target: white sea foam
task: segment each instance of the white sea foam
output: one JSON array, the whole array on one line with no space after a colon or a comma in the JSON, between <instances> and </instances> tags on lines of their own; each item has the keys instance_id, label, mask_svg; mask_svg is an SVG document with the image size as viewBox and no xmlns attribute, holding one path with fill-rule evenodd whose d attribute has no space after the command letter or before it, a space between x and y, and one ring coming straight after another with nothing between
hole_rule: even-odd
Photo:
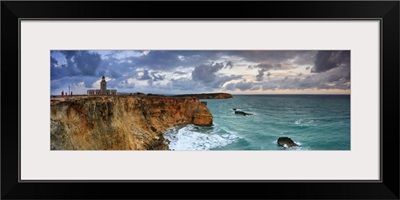
<instances>
[{"instance_id":1,"label":"white sea foam","mask_svg":"<svg viewBox=\"0 0 400 200\"><path fill-rule=\"evenodd\" d=\"M315 120L306 120L301 119L297 120L293 123L299 126L316 126L316 124Z\"/></svg>"},{"instance_id":2,"label":"white sea foam","mask_svg":"<svg viewBox=\"0 0 400 200\"><path fill-rule=\"evenodd\" d=\"M298 141L293 141L300 146L303 144Z\"/></svg>"},{"instance_id":3,"label":"white sea foam","mask_svg":"<svg viewBox=\"0 0 400 200\"><path fill-rule=\"evenodd\" d=\"M294 142L299 146L288 147L285 143L284 147L285 149L292 150L310 150L310 148L308 147L303 146L301 142L297 141L294 140ZM277 140L275 140L271 142L274 144L277 144Z\"/></svg>"},{"instance_id":4,"label":"white sea foam","mask_svg":"<svg viewBox=\"0 0 400 200\"><path fill-rule=\"evenodd\" d=\"M214 148L221 147L237 141L239 137L235 135L230 133L226 133L220 134L215 133L216 130L203 133L195 130L195 126L189 125L178 130L175 128L168 130L164 137L170 141L169 146L170 150L208 150Z\"/></svg>"}]
</instances>

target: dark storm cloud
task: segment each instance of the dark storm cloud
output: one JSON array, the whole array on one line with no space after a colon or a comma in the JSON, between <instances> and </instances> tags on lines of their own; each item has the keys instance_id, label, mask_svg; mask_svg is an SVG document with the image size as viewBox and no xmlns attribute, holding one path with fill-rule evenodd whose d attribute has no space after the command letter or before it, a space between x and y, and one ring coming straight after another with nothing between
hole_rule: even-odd
<instances>
[{"instance_id":1,"label":"dark storm cloud","mask_svg":"<svg viewBox=\"0 0 400 200\"><path fill-rule=\"evenodd\" d=\"M280 81L266 81L268 82L264 82L262 85L262 90L275 90L279 88L279 84L277 83Z\"/></svg>"},{"instance_id":2,"label":"dark storm cloud","mask_svg":"<svg viewBox=\"0 0 400 200\"><path fill-rule=\"evenodd\" d=\"M296 64L313 64L316 51L288 51L284 50L280 51L268 50L229 50L225 51L201 50L174 50L160 51L156 51L150 51L147 55L135 58L132 58L132 61L139 65L148 66L153 69L168 69L177 67L181 64L186 64L199 65L199 64L219 59L224 56L235 56L246 61L261 63L269 62L270 63L278 63L285 62L290 59L293 59ZM233 65L232 61L227 61L225 65L232 67Z\"/></svg>"},{"instance_id":3,"label":"dark storm cloud","mask_svg":"<svg viewBox=\"0 0 400 200\"><path fill-rule=\"evenodd\" d=\"M151 72L151 76L153 77L153 81L161 81L165 79L165 75L157 75L157 72Z\"/></svg>"},{"instance_id":4,"label":"dark storm cloud","mask_svg":"<svg viewBox=\"0 0 400 200\"><path fill-rule=\"evenodd\" d=\"M209 92L214 90L219 89L228 81L239 79L243 76L239 75L224 75L219 73L219 71L225 68L231 68L230 64L227 64L223 62L216 62L218 63L203 64L196 66L194 70L192 71L191 78L180 78L171 80L171 87L176 90L181 91Z\"/></svg>"},{"instance_id":5,"label":"dark storm cloud","mask_svg":"<svg viewBox=\"0 0 400 200\"><path fill-rule=\"evenodd\" d=\"M303 65L304 64L312 64L314 60L314 58L313 57L316 51L309 51L295 50L291 51L283 50L247 50L245 51L224 51L226 55L232 55L240 57L247 61L259 63L269 62L270 63L278 63L285 62L290 59L294 59L294 63Z\"/></svg>"},{"instance_id":6,"label":"dark storm cloud","mask_svg":"<svg viewBox=\"0 0 400 200\"><path fill-rule=\"evenodd\" d=\"M97 81L99 81L101 77L87 76L67 76L56 80L52 80L51 83L51 88L53 89L58 87L64 89L69 87L67 86L71 86L71 89L73 86L77 86L77 84L83 82L83 84L82 86L86 88L94 88L93 84ZM109 83L107 83L107 86L109 86Z\"/></svg>"},{"instance_id":7,"label":"dark storm cloud","mask_svg":"<svg viewBox=\"0 0 400 200\"><path fill-rule=\"evenodd\" d=\"M111 88L132 89L146 91L146 87L151 91L172 91L176 92L185 91L210 92L223 89L232 90L237 89L241 91L259 89L261 85L263 89L307 89L311 88L326 89L350 89L350 51L264 51L260 50L252 51L245 50L215 51L192 50L184 51L162 51L156 50L153 51L52 51L50 60L51 80L63 80L72 84L71 80L78 81L86 88L93 88L93 84L103 76L108 77L107 86ZM52 90L55 86L66 87L56 81L52 82ZM244 69L247 65L250 70L248 74ZM74 77L77 79L63 79L66 77ZM303 72L303 75L292 75L298 73ZM249 80L242 80L245 76ZM138 80L142 81L139 85ZM270 77L271 73L275 75Z\"/></svg>"},{"instance_id":8,"label":"dark storm cloud","mask_svg":"<svg viewBox=\"0 0 400 200\"><path fill-rule=\"evenodd\" d=\"M230 83L226 85L225 88L227 90L228 90L232 91L236 89L235 87L235 83Z\"/></svg>"},{"instance_id":9,"label":"dark storm cloud","mask_svg":"<svg viewBox=\"0 0 400 200\"><path fill-rule=\"evenodd\" d=\"M128 83L128 81L126 80L124 81L122 81L118 83L116 82L113 83L112 81L110 85L112 87L124 89L133 89L135 88L135 84L133 83Z\"/></svg>"},{"instance_id":10,"label":"dark storm cloud","mask_svg":"<svg viewBox=\"0 0 400 200\"><path fill-rule=\"evenodd\" d=\"M136 88L136 87L135 83L127 81L129 80L123 77L119 77L121 78L112 79L107 81L107 88L120 89L131 89Z\"/></svg>"},{"instance_id":11,"label":"dark storm cloud","mask_svg":"<svg viewBox=\"0 0 400 200\"><path fill-rule=\"evenodd\" d=\"M315 72L317 73L327 71L333 68L339 67L341 65L350 65L350 51L319 51L316 55L314 66L311 70L311 72Z\"/></svg>"},{"instance_id":12,"label":"dark storm cloud","mask_svg":"<svg viewBox=\"0 0 400 200\"><path fill-rule=\"evenodd\" d=\"M224 64L222 63L212 63L208 65L206 64L205 64L197 66L192 73L192 79L196 81L201 81L207 83L212 82L216 79L217 75L215 73L219 71L224 68Z\"/></svg>"},{"instance_id":13,"label":"dark storm cloud","mask_svg":"<svg viewBox=\"0 0 400 200\"><path fill-rule=\"evenodd\" d=\"M247 90L251 89L253 85L252 84L251 82L239 82L235 84L235 87L243 91L246 90Z\"/></svg>"},{"instance_id":14,"label":"dark storm cloud","mask_svg":"<svg viewBox=\"0 0 400 200\"><path fill-rule=\"evenodd\" d=\"M149 72L149 70L144 70L142 76L138 77L138 80L147 80L156 81L160 81L164 80L165 76L166 75L157 75L158 72L152 71L154 72Z\"/></svg>"},{"instance_id":15,"label":"dark storm cloud","mask_svg":"<svg viewBox=\"0 0 400 200\"><path fill-rule=\"evenodd\" d=\"M311 53L308 51L201 51L178 51L174 50L168 51L160 51L150 51L146 54L142 53L145 51L133 51L137 54L141 54L143 56L137 56L125 57L122 59L116 59L118 53L123 53L123 51L118 51L108 54L107 63L103 64L97 75L101 76L105 74L114 78L120 77L129 67L140 68L145 68L149 70L164 70L168 71L180 67L192 67L200 65L203 63L210 62L225 56L225 67L231 69L233 66L233 62L229 60L226 60L226 56L235 56L245 61L262 61L267 60L271 63L277 63L276 66L281 62L288 60L286 59L302 58L302 55L307 55ZM258 63L262 73L263 72L267 71L264 63ZM108 70L110 65L114 70L112 71ZM74 54L67 52L72 54L66 57L71 58Z\"/></svg>"},{"instance_id":16,"label":"dark storm cloud","mask_svg":"<svg viewBox=\"0 0 400 200\"><path fill-rule=\"evenodd\" d=\"M50 87L52 91L55 90L59 90L60 93L63 89L65 92L69 90L69 86L71 90L76 87L83 87L85 86L85 82L84 80L88 79L88 80L92 77L82 76L75 76L71 77L64 77L57 80L51 80L50 83ZM88 88L92 88L91 84ZM57 94L59 94L58 92Z\"/></svg>"},{"instance_id":17,"label":"dark storm cloud","mask_svg":"<svg viewBox=\"0 0 400 200\"><path fill-rule=\"evenodd\" d=\"M99 67L98 71L96 73L96 77L100 77L105 76L113 78L119 78L123 76L124 75L120 72L118 72L123 70L107 69L105 69L101 67Z\"/></svg>"},{"instance_id":18,"label":"dark storm cloud","mask_svg":"<svg viewBox=\"0 0 400 200\"><path fill-rule=\"evenodd\" d=\"M228 66L230 70L231 69L233 68L233 62L231 61L227 61L226 66L227 68Z\"/></svg>"},{"instance_id":19,"label":"dark storm cloud","mask_svg":"<svg viewBox=\"0 0 400 200\"><path fill-rule=\"evenodd\" d=\"M315 60L315 56L317 53L317 51L301 51L303 52L295 56L293 63L299 65L313 65Z\"/></svg>"},{"instance_id":20,"label":"dark storm cloud","mask_svg":"<svg viewBox=\"0 0 400 200\"><path fill-rule=\"evenodd\" d=\"M258 74L256 76L256 80L258 81L262 81L264 77L262 76L264 76L264 72L267 70L263 69L260 69L259 71L258 69Z\"/></svg>"},{"instance_id":21,"label":"dark storm cloud","mask_svg":"<svg viewBox=\"0 0 400 200\"><path fill-rule=\"evenodd\" d=\"M249 90L256 90L260 89L260 86L253 82L249 82L245 80L235 83L230 83L225 86L225 89L233 91L234 90L238 89L242 91Z\"/></svg>"},{"instance_id":22,"label":"dark storm cloud","mask_svg":"<svg viewBox=\"0 0 400 200\"><path fill-rule=\"evenodd\" d=\"M148 70L144 70L143 72L143 76L142 76L137 79L142 80L150 80L153 78L149 75L149 71Z\"/></svg>"},{"instance_id":23,"label":"dark storm cloud","mask_svg":"<svg viewBox=\"0 0 400 200\"><path fill-rule=\"evenodd\" d=\"M139 56L141 57L132 57L131 59L132 63L141 67L147 67L148 69L163 70L170 70L176 68L180 66L186 66L190 65L193 66L213 60L217 58L219 51L190 51L168 50L167 51L161 50L157 50L155 51L149 51L147 55Z\"/></svg>"},{"instance_id":24,"label":"dark storm cloud","mask_svg":"<svg viewBox=\"0 0 400 200\"><path fill-rule=\"evenodd\" d=\"M279 63L275 64L265 63L259 63L261 64L253 65L249 65L248 68L251 69L258 69L256 68L262 69L266 71L273 70L271 69L278 70L283 70L294 69L294 67L287 63Z\"/></svg>"},{"instance_id":25,"label":"dark storm cloud","mask_svg":"<svg viewBox=\"0 0 400 200\"><path fill-rule=\"evenodd\" d=\"M109 69L111 70L108 70L108 72L104 74L108 75L113 78L118 78L122 77L122 74L119 72L113 69ZM99 74L97 75L102 75L100 74Z\"/></svg>"},{"instance_id":26,"label":"dark storm cloud","mask_svg":"<svg viewBox=\"0 0 400 200\"><path fill-rule=\"evenodd\" d=\"M211 51L197 51L193 50L185 51L174 50L166 51L150 51L146 54L142 51L128 51L133 53L124 54L125 51L112 51L107 54L103 54L104 61L98 53L86 51L60 51L65 57L67 70L62 70L64 72L60 74L60 76L65 75L69 76L74 75L94 75L99 76L106 75L115 78L119 78L130 68L145 68L149 70L164 70L169 71L178 67L192 67L220 59L225 56L225 67L229 67L230 70L233 66L233 62L229 60L226 60L226 56L235 56L245 61L258 62L267 60L270 63L279 63L287 60L288 59L301 58L304 60L308 60L309 51ZM117 56L121 54L124 56ZM304 59L302 55L305 55Z\"/></svg>"},{"instance_id":27,"label":"dark storm cloud","mask_svg":"<svg viewBox=\"0 0 400 200\"><path fill-rule=\"evenodd\" d=\"M147 81L148 85L149 86L153 86L153 82L154 84L153 80L149 80Z\"/></svg>"},{"instance_id":28,"label":"dark storm cloud","mask_svg":"<svg viewBox=\"0 0 400 200\"><path fill-rule=\"evenodd\" d=\"M228 65L224 65L224 64L225 63L221 62L219 63L203 64L196 67L195 68L192 73L192 80L196 82L199 82L205 85L205 87L210 88L217 89L215 88L220 88L223 84L232 80L238 79L242 77L241 75L229 75L231 76L223 75L219 75L216 73L223 69L229 67Z\"/></svg>"},{"instance_id":29,"label":"dark storm cloud","mask_svg":"<svg viewBox=\"0 0 400 200\"><path fill-rule=\"evenodd\" d=\"M136 71L137 67L131 63L126 61L123 59L117 59L113 57L109 57L111 58L104 59L99 67L98 67L96 75L97 76L101 77L102 76L107 76L113 78L120 78L125 75L134 76L135 76Z\"/></svg>"},{"instance_id":30,"label":"dark storm cloud","mask_svg":"<svg viewBox=\"0 0 400 200\"><path fill-rule=\"evenodd\" d=\"M51 80L62 78L66 76L67 73L68 75L68 70L67 70L65 65L59 65L57 60L53 57L51 56L50 66Z\"/></svg>"},{"instance_id":31,"label":"dark storm cloud","mask_svg":"<svg viewBox=\"0 0 400 200\"><path fill-rule=\"evenodd\" d=\"M56 66L57 64L58 66L58 62L55 58L54 59L52 55L51 57L51 68L55 68Z\"/></svg>"},{"instance_id":32,"label":"dark storm cloud","mask_svg":"<svg viewBox=\"0 0 400 200\"><path fill-rule=\"evenodd\" d=\"M274 68L274 66L268 63L261 63L257 65L249 65L248 68L251 69L259 68L262 69L269 70Z\"/></svg>"},{"instance_id":33,"label":"dark storm cloud","mask_svg":"<svg viewBox=\"0 0 400 200\"><path fill-rule=\"evenodd\" d=\"M232 80L242 79L242 75L231 75L229 76L218 76L216 80L210 84L208 84L206 85L213 89L217 89L221 88L224 84Z\"/></svg>"},{"instance_id":34,"label":"dark storm cloud","mask_svg":"<svg viewBox=\"0 0 400 200\"><path fill-rule=\"evenodd\" d=\"M200 51L192 50L185 51L175 50L160 51L151 51L146 55L129 58L136 65L146 67L149 69L164 70L173 69L180 66L188 66L186 65L196 66L202 63L210 62L225 56L234 56L246 61L258 63L280 63L292 59L295 64L303 65L306 64L313 64L316 51L281 51L259 50L240 50L218 51L211 50L207 51L199 50ZM233 66L233 61L226 61L226 66L232 68Z\"/></svg>"},{"instance_id":35,"label":"dark storm cloud","mask_svg":"<svg viewBox=\"0 0 400 200\"><path fill-rule=\"evenodd\" d=\"M99 80L100 77L80 77L80 80L83 80L84 82L85 87L88 88L93 88L93 84L98 80Z\"/></svg>"},{"instance_id":36,"label":"dark storm cloud","mask_svg":"<svg viewBox=\"0 0 400 200\"><path fill-rule=\"evenodd\" d=\"M268 72L268 76L270 75L269 70L275 69L288 69L293 68L288 65L285 65L285 67L282 67L282 65L278 63L278 64L273 65L268 63L261 63L257 65L251 65L247 67L250 69L255 69L259 68L258 73L256 76L256 80L259 81L263 81L265 72Z\"/></svg>"},{"instance_id":37,"label":"dark storm cloud","mask_svg":"<svg viewBox=\"0 0 400 200\"><path fill-rule=\"evenodd\" d=\"M67 67L70 68L75 67L79 69L81 73L81 75L88 76L95 75L96 70L98 66L99 66L102 60L100 55L97 53L91 53L87 51L61 51L62 54L64 54L67 61Z\"/></svg>"},{"instance_id":38,"label":"dark storm cloud","mask_svg":"<svg viewBox=\"0 0 400 200\"><path fill-rule=\"evenodd\" d=\"M134 64L141 67L146 67L150 69L168 69L176 67L181 61L178 57L179 55L173 52L167 51L151 51L146 55L145 55L138 57L134 57L131 59Z\"/></svg>"},{"instance_id":39,"label":"dark storm cloud","mask_svg":"<svg viewBox=\"0 0 400 200\"><path fill-rule=\"evenodd\" d=\"M199 50L157 50L155 51L149 51L146 56L144 53L142 56L136 57L125 58L126 61L130 61L135 65L141 67L145 67L149 69L160 70L170 70L182 66L186 67L189 66L195 66L220 59L225 56L225 57L234 56L244 61L259 63L278 63L285 62L291 58L295 64L313 64L315 59L314 56L316 51L281 51L259 50L231 50L227 51ZM233 61L226 61L226 67L233 67Z\"/></svg>"},{"instance_id":40,"label":"dark storm cloud","mask_svg":"<svg viewBox=\"0 0 400 200\"><path fill-rule=\"evenodd\" d=\"M188 73L177 71L175 71L174 74L181 75L186 75Z\"/></svg>"},{"instance_id":41,"label":"dark storm cloud","mask_svg":"<svg viewBox=\"0 0 400 200\"><path fill-rule=\"evenodd\" d=\"M341 66L327 71L313 74L307 76L301 73L293 76L287 76L283 78L276 79L265 81L262 86L263 90L288 89L298 89L302 90L307 89L350 89L350 81L348 76L350 72L350 68L346 66Z\"/></svg>"},{"instance_id":42,"label":"dark storm cloud","mask_svg":"<svg viewBox=\"0 0 400 200\"><path fill-rule=\"evenodd\" d=\"M264 73L271 69L275 68L274 67L273 65L266 63L262 63L254 66L251 66L247 67L251 69L255 68L259 68L258 73L256 76L256 80L258 81L262 81L264 77Z\"/></svg>"},{"instance_id":43,"label":"dark storm cloud","mask_svg":"<svg viewBox=\"0 0 400 200\"><path fill-rule=\"evenodd\" d=\"M68 51L58 51L65 57L66 63L58 67L55 66L56 62L54 57L52 57L51 62L51 80L55 79L60 78L67 76L94 76L96 71L100 64L101 64L102 60L99 54L95 53L91 53L87 51L72 51L66 50Z\"/></svg>"}]
</instances>

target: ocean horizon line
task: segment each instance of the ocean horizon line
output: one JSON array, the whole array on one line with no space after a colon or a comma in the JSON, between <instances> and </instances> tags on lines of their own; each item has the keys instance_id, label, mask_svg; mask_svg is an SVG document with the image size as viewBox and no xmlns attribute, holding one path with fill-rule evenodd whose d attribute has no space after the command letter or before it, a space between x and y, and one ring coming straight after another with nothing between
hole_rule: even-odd
<instances>
[{"instance_id":1,"label":"ocean horizon line","mask_svg":"<svg viewBox=\"0 0 400 200\"><path fill-rule=\"evenodd\" d=\"M234 94L230 93L233 95L237 96L242 95L242 96L247 95L258 96L256 95L263 96L267 95L276 96L282 96L286 95L289 96L294 95L299 96L303 95L304 96L311 96L309 95L322 96L331 95L336 96L334 95L341 96L349 96L352 94Z\"/></svg>"}]
</instances>

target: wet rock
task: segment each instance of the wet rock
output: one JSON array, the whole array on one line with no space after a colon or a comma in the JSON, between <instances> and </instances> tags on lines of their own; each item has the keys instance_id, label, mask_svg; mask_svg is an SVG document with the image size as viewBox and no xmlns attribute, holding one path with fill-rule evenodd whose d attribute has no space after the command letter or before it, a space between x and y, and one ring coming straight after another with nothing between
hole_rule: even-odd
<instances>
[{"instance_id":1,"label":"wet rock","mask_svg":"<svg viewBox=\"0 0 400 200\"><path fill-rule=\"evenodd\" d=\"M235 110L235 114L238 114L246 116L247 115L253 115L251 113L247 113L243 111L241 111Z\"/></svg>"},{"instance_id":2,"label":"wet rock","mask_svg":"<svg viewBox=\"0 0 400 200\"><path fill-rule=\"evenodd\" d=\"M298 146L299 145L295 143L291 138L287 137L279 137L277 141L277 143L279 146L286 147Z\"/></svg>"}]
</instances>

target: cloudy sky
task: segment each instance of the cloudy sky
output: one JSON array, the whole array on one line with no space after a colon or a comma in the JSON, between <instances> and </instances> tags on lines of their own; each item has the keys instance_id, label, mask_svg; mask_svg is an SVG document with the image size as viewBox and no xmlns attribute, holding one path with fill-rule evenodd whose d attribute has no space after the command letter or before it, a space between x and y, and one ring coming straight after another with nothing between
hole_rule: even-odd
<instances>
[{"instance_id":1,"label":"cloudy sky","mask_svg":"<svg viewBox=\"0 0 400 200\"><path fill-rule=\"evenodd\" d=\"M116 89L120 92L132 93L137 92L163 94L177 94L192 93L225 92L237 94L350 94L350 51L291 51L281 50L277 51L269 50L231 50L227 51L211 50L165 50L146 50L142 51L134 50L127 50L65 51L52 50L50 59L51 75L51 94L58 95L70 87L74 94L86 94L86 89L99 89L101 77L105 75L108 89Z\"/></svg>"}]
</instances>

